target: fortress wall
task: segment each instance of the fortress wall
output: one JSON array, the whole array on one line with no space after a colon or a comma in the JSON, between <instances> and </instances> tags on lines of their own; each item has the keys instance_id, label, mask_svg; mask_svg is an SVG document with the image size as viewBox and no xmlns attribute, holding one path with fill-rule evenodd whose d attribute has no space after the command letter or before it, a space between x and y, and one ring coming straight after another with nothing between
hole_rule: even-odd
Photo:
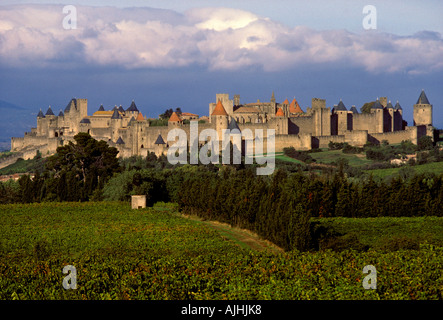
<instances>
[{"instance_id":1,"label":"fortress wall","mask_svg":"<svg viewBox=\"0 0 443 320\"><path fill-rule=\"evenodd\" d=\"M417 136L417 128L415 127L407 127L411 129L409 129L400 131L389 132L379 133L373 133L369 134L369 135L371 139L369 140L376 142L381 143L382 140L386 140L391 144L396 144L400 143L404 140L410 140L415 144L416 144ZM415 140L414 138L415 135Z\"/></svg>"},{"instance_id":2,"label":"fortress wall","mask_svg":"<svg viewBox=\"0 0 443 320\"><path fill-rule=\"evenodd\" d=\"M11 140L11 151L18 150L24 148L24 142L25 144L24 137L12 137Z\"/></svg>"},{"instance_id":3,"label":"fortress wall","mask_svg":"<svg viewBox=\"0 0 443 320\"><path fill-rule=\"evenodd\" d=\"M90 129L90 133L92 137L96 138L97 137L105 137L109 139L111 138L111 132L110 128L96 128L94 127Z\"/></svg>"},{"instance_id":4,"label":"fortress wall","mask_svg":"<svg viewBox=\"0 0 443 320\"><path fill-rule=\"evenodd\" d=\"M328 145L330 141L334 142L335 143L344 143L345 141L345 135L335 135L333 136L317 136L313 137L313 147L322 148L328 148Z\"/></svg>"},{"instance_id":5,"label":"fortress wall","mask_svg":"<svg viewBox=\"0 0 443 320\"><path fill-rule=\"evenodd\" d=\"M301 134L299 133L308 134L314 134L314 118L311 116L304 116L302 117L295 117L289 118L288 131L289 134Z\"/></svg>"},{"instance_id":6,"label":"fortress wall","mask_svg":"<svg viewBox=\"0 0 443 320\"><path fill-rule=\"evenodd\" d=\"M348 130L344 132L345 138L345 142L353 146L362 146L367 142L368 138L368 131L364 130L356 130L350 131Z\"/></svg>"},{"instance_id":7,"label":"fortress wall","mask_svg":"<svg viewBox=\"0 0 443 320\"><path fill-rule=\"evenodd\" d=\"M311 142L312 135L310 134L302 134L298 135L276 135L275 138L275 152L279 152L283 151L283 148L293 146L295 149L300 150L308 150L312 149L312 140Z\"/></svg>"},{"instance_id":8,"label":"fortress wall","mask_svg":"<svg viewBox=\"0 0 443 320\"><path fill-rule=\"evenodd\" d=\"M369 132L369 133L376 132L376 117L375 113L368 114L366 113L361 113L359 114L353 114L353 120L352 118L353 125L353 129L356 130L365 130Z\"/></svg>"}]
</instances>

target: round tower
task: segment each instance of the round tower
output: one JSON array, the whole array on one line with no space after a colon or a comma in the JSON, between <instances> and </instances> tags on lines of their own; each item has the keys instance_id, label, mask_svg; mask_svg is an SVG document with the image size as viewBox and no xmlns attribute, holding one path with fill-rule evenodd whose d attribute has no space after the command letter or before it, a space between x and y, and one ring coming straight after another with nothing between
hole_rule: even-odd
<instances>
[{"instance_id":1,"label":"round tower","mask_svg":"<svg viewBox=\"0 0 443 320\"><path fill-rule=\"evenodd\" d=\"M217 104L213 111L211 115L211 122L215 124L215 128L217 132L219 141L220 140L222 140L223 134L223 130L228 128L228 115L221 101L219 99L217 103Z\"/></svg>"},{"instance_id":2,"label":"round tower","mask_svg":"<svg viewBox=\"0 0 443 320\"><path fill-rule=\"evenodd\" d=\"M430 104L428 99L424 91L423 89L418 99L416 104L413 107L413 116L414 126L426 125L427 126L432 126L432 105Z\"/></svg>"}]
</instances>

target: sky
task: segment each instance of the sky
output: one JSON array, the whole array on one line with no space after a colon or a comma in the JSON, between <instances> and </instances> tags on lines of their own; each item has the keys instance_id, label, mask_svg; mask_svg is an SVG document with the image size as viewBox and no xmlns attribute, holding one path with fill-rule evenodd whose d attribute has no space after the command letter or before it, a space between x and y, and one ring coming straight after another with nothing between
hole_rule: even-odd
<instances>
[{"instance_id":1,"label":"sky","mask_svg":"<svg viewBox=\"0 0 443 320\"><path fill-rule=\"evenodd\" d=\"M23 136L23 127L36 126L36 115L41 108L45 112L50 104L55 113L65 108L71 98L87 98L90 116L101 104L110 109L116 104L127 108L133 99L144 115L155 118L167 108L180 108L185 111L207 116L209 103L214 102L216 93L240 94L241 102L269 101L273 90L278 102L295 97L304 111L314 97L326 99L326 105L331 107L342 99L348 109L353 105L359 107L384 95L394 103L398 100L404 110L404 117L412 126L412 108L423 88L433 108L434 125L443 129L443 1L372 1L348 0L336 1L250 0L126 1L64 1L0 0L0 100L19 107L13 108L0 107L5 120L1 125L9 130L0 130L0 139L9 139L11 134ZM371 4L371 12L362 10ZM76 26L69 18L76 16Z\"/></svg>"}]
</instances>

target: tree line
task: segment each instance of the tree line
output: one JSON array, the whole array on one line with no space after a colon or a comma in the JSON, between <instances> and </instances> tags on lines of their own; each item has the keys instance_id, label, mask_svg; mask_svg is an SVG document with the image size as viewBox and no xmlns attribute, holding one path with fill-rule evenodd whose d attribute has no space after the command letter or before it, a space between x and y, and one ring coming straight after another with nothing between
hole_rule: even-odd
<instances>
[{"instance_id":1,"label":"tree line","mask_svg":"<svg viewBox=\"0 0 443 320\"><path fill-rule=\"evenodd\" d=\"M148 206L160 201L177 203L181 212L196 215L205 219L216 220L253 231L272 242L287 250L306 249L310 242L310 217L344 217L415 216L443 216L443 174L425 173L405 177L400 175L387 181L368 178L356 180L348 178L342 169L320 175L312 171L290 170L281 167L269 176L256 176L254 167L242 165L208 165L170 165L165 156L160 157L150 154L147 158L135 157L119 161L116 157L117 150L91 138L88 134L78 134L74 142L58 148L57 153L46 161L45 170L31 178L26 174L16 182L0 183L0 203L23 203L47 201L69 201L108 200L129 201L132 194L146 194Z\"/></svg>"}]
</instances>

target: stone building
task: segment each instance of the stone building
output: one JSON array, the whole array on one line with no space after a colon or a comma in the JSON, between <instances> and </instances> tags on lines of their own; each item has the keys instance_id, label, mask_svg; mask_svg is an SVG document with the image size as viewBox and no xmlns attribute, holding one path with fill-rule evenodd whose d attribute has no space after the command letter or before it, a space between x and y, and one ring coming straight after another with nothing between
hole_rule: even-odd
<instances>
[{"instance_id":1,"label":"stone building","mask_svg":"<svg viewBox=\"0 0 443 320\"><path fill-rule=\"evenodd\" d=\"M355 105L348 109L342 100L332 107L327 107L325 99L313 98L310 105L304 112L295 98L290 103L287 99L281 103L277 102L273 91L269 102L257 102L242 104L239 95L234 95L233 99L229 99L229 94L216 94L216 101L209 104L209 121L198 124L198 133L206 129L215 129L221 138L223 129L237 128L241 131L247 129L262 129L265 137L269 129L275 130L275 152L281 151L285 147L292 146L300 150L327 147L329 142L346 142L352 145L361 146L368 141L379 143L383 140L393 143L399 143L404 140L409 140L416 144L419 137L426 135L433 137L432 116L432 107L423 90L413 108L414 126L407 126L403 118L403 110L398 101L394 105L384 97L376 100L369 113L359 113ZM149 120L144 117L133 100L127 110L120 106L106 111L102 105L92 115L88 115L88 104L87 99L72 98L64 110L55 115L50 106L44 114L41 109L37 116L37 127L33 128L22 137L11 139L11 151L21 153L21 157L26 159L35 156L37 149L44 156L55 153L57 147L63 145L80 132L88 132L94 139L107 141L109 145L116 147L119 151L119 156L126 157L137 155L145 156L150 152L154 152L158 155L166 153L169 147L168 134L171 129L179 128L185 131L189 141L191 124L184 124L182 118L174 112L170 118L167 126L150 126ZM198 119L198 115L190 115L194 119Z\"/></svg>"}]
</instances>

